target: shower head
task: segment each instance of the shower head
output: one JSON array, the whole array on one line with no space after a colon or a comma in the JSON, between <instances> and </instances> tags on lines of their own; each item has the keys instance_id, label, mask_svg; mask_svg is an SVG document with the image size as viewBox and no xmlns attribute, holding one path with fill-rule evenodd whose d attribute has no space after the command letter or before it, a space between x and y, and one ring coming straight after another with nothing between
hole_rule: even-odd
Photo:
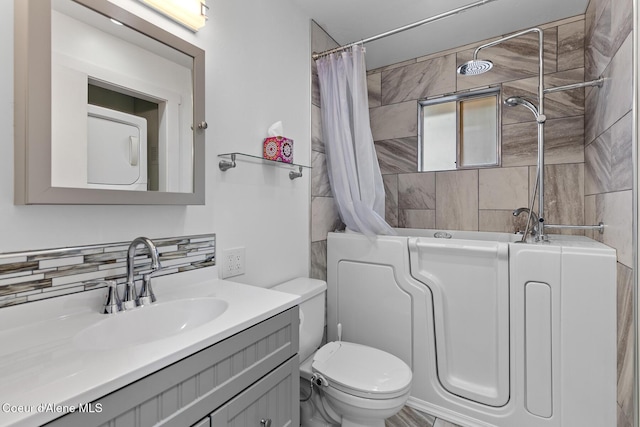
<instances>
[{"instance_id":1,"label":"shower head","mask_svg":"<svg viewBox=\"0 0 640 427\"><path fill-rule=\"evenodd\" d=\"M545 116L539 114L538 109L530 102L523 98L515 96L517 97L510 97L505 100L504 104L511 107L514 106L521 105L529 109L533 113L535 117L538 122L542 123L546 120Z\"/></svg>"},{"instance_id":2,"label":"shower head","mask_svg":"<svg viewBox=\"0 0 640 427\"><path fill-rule=\"evenodd\" d=\"M463 64L459 67L457 69L458 74L463 75L478 75L486 72L492 69L493 65L491 61L487 60L483 60L473 59Z\"/></svg>"}]
</instances>

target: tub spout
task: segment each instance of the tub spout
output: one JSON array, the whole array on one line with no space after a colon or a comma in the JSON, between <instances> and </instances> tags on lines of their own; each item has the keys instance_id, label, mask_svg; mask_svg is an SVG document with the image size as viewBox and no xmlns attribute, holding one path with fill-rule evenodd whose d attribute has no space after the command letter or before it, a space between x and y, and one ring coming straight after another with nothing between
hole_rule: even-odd
<instances>
[{"instance_id":1,"label":"tub spout","mask_svg":"<svg viewBox=\"0 0 640 427\"><path fill-rule=\"evenodd\" d=\"M531 230L529 234L532 236L536 235L538 231L538 227L539 219L537 214L528 208L524 207L521 207L516 209L512 212L513 216L517 217L524 212L534 221L530 229ZM526 236L523 236L523 242L526 238ZM527 223L527 227L525 229L529 228Z\"/></svg>"}]
</instances>

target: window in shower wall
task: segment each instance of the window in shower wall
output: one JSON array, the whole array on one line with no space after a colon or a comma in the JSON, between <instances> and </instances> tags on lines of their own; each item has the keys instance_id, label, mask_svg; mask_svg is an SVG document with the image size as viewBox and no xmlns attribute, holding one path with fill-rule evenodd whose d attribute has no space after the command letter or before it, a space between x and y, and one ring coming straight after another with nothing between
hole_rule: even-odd
<instances>
[{"instance_id":1,"label":"window in shower wall","mask_svg":"<svg viewBox=\"0 0 640 427\"><path fill-rule=\"evenodd\" d=\"M419 171L435 171L500 166L500 88L491 88L475 91L419 101L418 127L419 153Z\"/></svg>"}]
</instances>

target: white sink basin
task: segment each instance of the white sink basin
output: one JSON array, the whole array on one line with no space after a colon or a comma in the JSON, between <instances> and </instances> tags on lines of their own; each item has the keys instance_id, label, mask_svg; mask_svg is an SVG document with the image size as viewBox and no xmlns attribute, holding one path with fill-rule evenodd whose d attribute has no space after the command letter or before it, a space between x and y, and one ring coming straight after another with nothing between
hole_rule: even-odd
<instances>
[{"instance_id":1,"label":"white sink basin","mask_svg":"<svg viewBox=\"0 0 640 427\"><path fill-rule=\"evenodd\" d=\"M190 330L214 320L225 312L228 307L228 303L221 299L210 297L184 299L158 303L148 306L139 307L131 310L110 315L105 315L105 319L84 329L74 336L73 341L75 346L82 349L91 349L100 350L125 347L147 343L168 337Z\"/></svg>"}]
</instances>

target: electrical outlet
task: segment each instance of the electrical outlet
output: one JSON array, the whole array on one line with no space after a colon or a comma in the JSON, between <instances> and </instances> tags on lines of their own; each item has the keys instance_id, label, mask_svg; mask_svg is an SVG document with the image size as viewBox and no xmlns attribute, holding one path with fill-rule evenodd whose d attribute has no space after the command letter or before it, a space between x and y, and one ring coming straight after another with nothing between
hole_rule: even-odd
<instances>
[{"instance_id":1,"label":"electrical outlet","mask_svg":"<svg viewBox=\"0 0 640 427\"><path fill-rule=\"evenodd\" d=\"M222 254L222 279L226 278L241 275L245 273L245 247L240 247L224 250Z\"/></svg>"}]
</instances>

